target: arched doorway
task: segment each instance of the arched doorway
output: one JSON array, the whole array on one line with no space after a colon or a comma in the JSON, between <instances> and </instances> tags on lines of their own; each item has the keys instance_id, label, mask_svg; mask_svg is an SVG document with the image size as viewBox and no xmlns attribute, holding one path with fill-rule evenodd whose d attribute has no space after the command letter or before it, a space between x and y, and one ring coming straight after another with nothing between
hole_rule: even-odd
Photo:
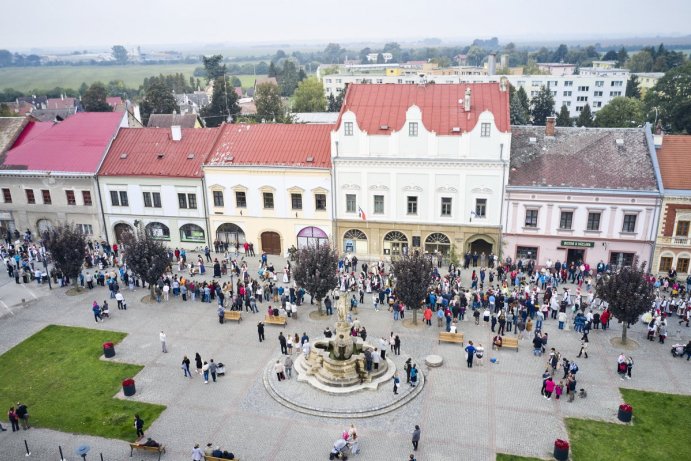
<instances>
[{"instance_id":1,"label":"arched doorway","mask_svg":"<svg viewBox=\"0 0 691 461\"><path fill-rule=\"evenodd\" d=\"M311 226L303 228L297 235L298 250L299 249L309 246L318 246L324 244L328 244L328 237L326 233L322 230L316 227Z\"/></svg>"},{"instance_id":2,"label":"arched doorway","mask_svg":"<svg viewBox=\"0 0 691 461\"><path fill-rule=\"evenodd\" d=\"M122 244L124 234L129 233L133 233L133 227L126 223L119 223L114 226L115 241Z\"/></svg>"},{"instance_id":3,"label":"arched doorway","mask_svg":"<svg viewBox=\"0 0 691 461\"><path fill-rule=\"evenodd\" d=\"M261 237L262 250L268 254L277 255L281 255L281 239L278 233L268 231L270 232L262 232Z\"/></svg>"},{"instance_id":4,"label":"arched doorway","mask_svg":"<svg viewBox=\"0 0 691 461\"><path fill-rule=\"evenodd\" d=\"M170 229L165 224L158 222L151 222L145 226L145 230L147 234L153 239L166 240L170 240Z\"/></svg>"},{"instance_id":5,"label":"arched doorway","mask_svg":"<svg viewBox=\"0 0 691 461\"><path fill-rule=\"evenodd\" d=\"M43 236L43 234L47 231L51 230L53 227L51 221L47 219L41 219L37 221L37 228L39 237Z\"/></svg>"},{"instance_id":6,"label":"arched doorway","mask_svg":"<svg viewBox=\"0 0 691 461\"><path fill-rule=\"evenodd\" d=\"M475 236L468 239L468 248L471 253L477 252L480 256L483 252L486 256L493 252L493 245L490 240L490 239L484 236Z\"/></svg>"},{"instance_id":7,"label":"arched doorway","mask_svg":"<svg viewBox=\"0 0 691 461\"><path fill-rule=\"evenodd\" d=\"M205 243L205 234L203 228L195 224L186 224L180 227L180 240L186 242Z\"/></svg>"},{"instance_id":8,"label":"arched doorway","mask_svg":"<svg viewBox=\"0 0 691 461\"><path fill-rule=\"evenodd\" d=\"M450 252L451 243L449 238L445 234L441 233L432 233L426 238L425 243L425 252L431 254L438 253L436 254L441 254L446 257Z\"/></svg>"},{"instance_id":9,"label":"arched doorway","mask_svg":"<svg viewBox=\"0 0 691 461\"><path fill-rule=\"evenodd\" d=\"M223 223L217 228L216 233L216 240L221 242L226 243L233 247L238 242L241 246L246 241L245 234L243 230L237 225L232 223Z\"/></svg>"},{"instance_id":10,"label":"arched doorway","mask_svg":"<svg viewBox=\"0 0 691 461\"><path fill-rule=\"evenodd\" d=\"M367 237L365 233L358 229L351 229L346 231L343 238L343 248L344 252L350 253L361 254L368 254L368 241Z\"/></svg>"},{"instance_id":11,"label":"arched doorway","mask_svg":"<svg viewBox=\"0 0 691 461\"><path fill-rule=\"evenodd\" d=\"M391 256L408 255L408 239L406 235L399 231L391 231L384 236L384 242L383 247L384 251L384 255Z\"/></svg>"}]
</instances>

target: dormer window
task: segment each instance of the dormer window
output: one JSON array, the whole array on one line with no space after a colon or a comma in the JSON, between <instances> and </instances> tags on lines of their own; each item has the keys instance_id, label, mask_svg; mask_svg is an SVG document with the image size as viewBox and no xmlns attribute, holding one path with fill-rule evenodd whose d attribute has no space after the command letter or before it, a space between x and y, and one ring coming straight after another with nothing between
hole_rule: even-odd
<instances>
[{"instance_id":1,"label":"dormer window","mask_svg":"<svg viewBox=\"0 0 691 461\"><path fill-rule=\"evenodd\" d=\"M408 127L409 125L409 136L413 137L417 137L418 135L418 123L416 122L409 122Z\"/></svg>"},{"instance_id":2,"label":"dormer window","mask_svg":"<svg viewBox=\"0 0 691 461\"><path fill-rule=\"evenodd\" d=\"M491 124L489 123L481 123L481 137L488 137L490 136Z\"/></svg>"},{"instance_id":3,"label":"dormer window","mask_svg":"<svg viewBox=\"0 0 691 461\"><path fill-rule=\"evenodd\" d=\"M347 136L353 136L353 122L344 122L344 135Z\"/></svg>"}]
</instances>

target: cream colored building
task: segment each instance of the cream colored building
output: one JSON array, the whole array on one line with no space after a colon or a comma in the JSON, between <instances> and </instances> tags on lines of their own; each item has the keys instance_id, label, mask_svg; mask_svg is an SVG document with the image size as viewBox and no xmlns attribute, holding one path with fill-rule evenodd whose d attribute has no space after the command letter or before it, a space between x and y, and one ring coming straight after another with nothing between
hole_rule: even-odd
<instances>
[{"instance_id":1,"label":"cream colored building","mask_svg":"<svg viewBox=\"0 0 691 461\"><path fill-rule=\"evenodd\" d=\"M205 177L205 189L209 206L209 224L212 240L229 243L231 247L235 244L253 243L257 255L264 251L269 254L285 255L289 248L328 242L332 240L332 226L331 167L329 147L330 135L333 125L323 124L316 125L302 124L258 124L254 125L225 125L203 169Z\"/></svg>"}]
</instances>

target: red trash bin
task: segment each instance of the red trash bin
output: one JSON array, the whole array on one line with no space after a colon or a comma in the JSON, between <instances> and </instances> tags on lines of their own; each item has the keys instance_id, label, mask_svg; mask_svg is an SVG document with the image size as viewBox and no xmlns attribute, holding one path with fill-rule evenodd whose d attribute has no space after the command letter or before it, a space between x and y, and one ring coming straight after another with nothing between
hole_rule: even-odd
<instances>
[{"instance_id":1,"label":"red trash bin","mask_svg":"<svg viewBox=\"0 0 691 461\"><path fill-rule=\"evenodd\" d=\"M136 392L135 382L133 379L129 378L124 380L123 380L122 384L124 396L131 396L135 394Z\"/></svg>"},{"instance_id":2,"label":"red trash bin","mask_svg":"<svg viewBox=\"0 0 691 461\"><path fill-rule=\"evenodd\" d=\"M558 439L554 443L554 458L560 461L567 461L569 453L569 444L566 440Z\"/></svg>"},{"instance_id":3,"label":"red trash bin","mask_svg":"<svg viewBox=\"0 0 691 461\"><path fill-rule=\"evenodd\" d=\"M103 344L103 348L104 356L107 358L111 358L115 356L114 344L111 342L107 342Z\"/></svg>"},{"instance_id":4,"label":"red trash bin","mask_svg":"<svg viewBox=\"0 0 691 461\"><path fill-rule=\"evenodd\" d=\"M632 418L632 406L628 404L624 403L619 406L618 415L618 419L623 422L630 422Z\"/></svg>"}]
</instances>

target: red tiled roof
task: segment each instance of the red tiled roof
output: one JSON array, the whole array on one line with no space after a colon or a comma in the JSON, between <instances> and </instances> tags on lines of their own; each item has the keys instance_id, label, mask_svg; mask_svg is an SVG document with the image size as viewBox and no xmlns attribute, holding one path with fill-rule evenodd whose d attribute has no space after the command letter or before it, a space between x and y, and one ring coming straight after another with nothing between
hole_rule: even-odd
<instances>
[{"instance_id":1,"label":"red tiled roof","mask_svg":"<svg viewBox=\"0 0 691 461\"><path fill-rule=\"evenodd\" d=\"M106 103L112 107L115 108L117 105L122 103L122 98L118 96L114 96L116 97L106 97Z\"/></svg>"},{"instance_id":2,"label":"red tiled roof","mask_svg":"<svg viewBox=\"0 0 691 461\"><path fill-rule=\"evenodd\" d=\"M417 105L422 113L422 122L426 129L441 135L461 134L452 132L453 127L460 128L463 133L474 128L481 113L487 110L493 113L496 125L501 132L510 132L509 99L509 91L501 91L498 83L476 83L474 84L433 84L423 85L401 84L350 84L348 88L337 126L340 126L342 114L346 111L354 111L359 128L371 134L387 134L403 129L407 110L413 105ZM471 109L468 113L462 109L466 88L471 88ZM387 130L380 129L384 125L389 126Z\"/></svg>"},{"instance_id":3,"label":"red tiled roof","mask_svg":"<svg viewBox=\"0 0 691 461\"><path fill-rule=\"evenodd\" d=\"M51 98L47 99L46 109L64 109L68 108L75 107L75 98L69 97L65 97L64 99L60 98Z\"/></svg>"},{"instance_id":4,"label":"red tiled roof","mask_svg":"<svg viewBox=\"0 0 691 461\"><path fill-rule=\"evenodd\" d=\"M43 122L31 120L30 117L27 125L15 142L12 147L15 148L31 140L45 131L51 128L54 124L54 122Z\"/></svg>"},{"instance_id":5,"label":"red tiled roof","mask_svg":"<svg viewBox=\"0 0 691 461\"><path fill-rule=\"evenodd\" d=\"M665 189L680 190L691 190L691 135L664 135L661 148L657 152L658 161L662 178L663 185Z\"/></svg>"},{"instance_id":6,"label":"red tiled roof","mask_svg":"<svg viewBox=\"0 0 691 461\"><path fill-rule=\"evenodd\" d=\"M83 173L95 173L110 141L114 138L124 114L112 113L78 113L62 122L55 124L50 123L50 127L46 128L47 124L37 123L33 125L39 132L29 138L22 135L20 142L16 143L14 148L9 151L2 165L3 169L16 169L40 171L53 171Z\"/></svg>"},{"instance_id":7,"label":"red tiled roof","mask_svg":"<svg viewBox=\"0 0 691 461\"><path fill-rule=\"evenodd\" d=\"M206 159L218 136L220 129L214 128L203 128L199 129L187 128L181 129L182 137L180 141L173 141L171 135L171 129L163 128L123 128L119 132L115 140L111 146L99 171L99 176L154 176L200 178L202 174L201 166Z\"/></svg>"},{"instance_id":8,"label":"red tiled roof","mask_svg":"<svg viewBox=\"0 0 691 461\"><path fill-rule=\"evenodd\" d=\"M227 124L222 127L222 132L207 161L207 165L259 165L282 166L297 166L317 168L330 168L331 164L330 149L330 134L335 125L327 124L253 124L249 125L237 124ZM313 157L311 161L307 161L309 157Z\"/></svg>"}]
</instances>

